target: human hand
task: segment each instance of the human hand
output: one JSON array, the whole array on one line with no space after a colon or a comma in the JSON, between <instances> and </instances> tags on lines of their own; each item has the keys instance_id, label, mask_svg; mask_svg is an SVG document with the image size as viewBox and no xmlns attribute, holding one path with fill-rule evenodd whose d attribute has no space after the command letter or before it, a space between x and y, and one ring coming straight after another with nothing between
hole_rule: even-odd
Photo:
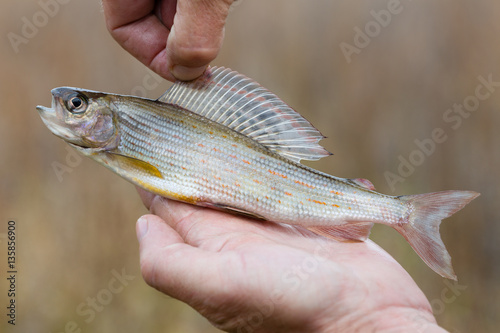
<instances>
[{"instance_id":1,"label":"human hand","mask_svg":"<svg viewBox=\"0 0 500 333\"><path fill-rule=\"evenodd\" d=\"M140 244L141 271L146 282L160 291L189 304L209 320L214 326L229 332L343 332L385 331L396 332L444 332L436 323L429 303L422 292L402 267L383 250L370 240L363 242L338 242L318 236L302 228L257 221L169 200L139 189L144 203L154 215L145 215L137 222L137 232Z\"/></svg>"},{"instance_id":2,"label":"human hand","mask_svg":"<svg viewBox=\"0 0 500 333\"><path fill-rule=\"evenodd\" d=\"M195 79L202 74L207 66L216 56L222 44L224 33L224 26L228 12L233 0L163 0L159 1L149 0L102 0L107 27L114 39L126 50L152 70L170 81Z\"/></svg>"}]
</instances>

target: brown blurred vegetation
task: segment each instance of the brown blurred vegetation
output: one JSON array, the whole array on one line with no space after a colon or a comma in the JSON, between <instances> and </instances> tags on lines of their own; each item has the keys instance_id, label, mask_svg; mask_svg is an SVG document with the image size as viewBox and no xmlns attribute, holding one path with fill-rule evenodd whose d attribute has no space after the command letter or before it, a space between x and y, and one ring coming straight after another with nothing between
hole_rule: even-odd
<instances>
[{"instance_id":1,"label":"brown blurred vegetation","mask_svg":"<svg viewBox=\"0 0 500 333\"><path fill-rule=\"evenodd\" d=\"M419 259L399 235L388 227L376 227L372 237L406 268L433 304L438 322L452 332L495 332L500 324L500 286L499 159L500 91L496 91L454 131L443 119L445 111L474 93L480 75L500 81L500 3L491 1L401 1L402 10L348 63L339 46L343 42L353 45L354 29L375 20L369 11L387 9L387 1L355 1L243 0L235 5L228 22L225 43L215 64L232 68L257 80L302 113L329 138L322 143L336 155L309 165L340 177L362 177L370 179L379 191L393 195L429 192L447 189L467 189L481 192L482 196L461 212L443 223L441 230L463 290L453 291ZM67 322L74 321L85 332L216 332L207 321L187 306L150 288L143 282L139 268L135 221L145 210L139 200L134 187L90 160L83 159L58 181L52 162L66 164L67 147L46 129L35 110L37 104L50 105L50 89L64 85L127 94L138 91L151 74L137 61L120 48L107 33L98 1L72 1L62 6L16 54L6 36L10 32L21 34L23 16L30 20L41 8L38 2L6 0L0 4L1 61L0 100L0 217L3 234L9 219L15 219L18 229L18 326L8 327L3 309L0 326L16 332L63 332ZM392 191L383 174L387 171L397 173L400 155L407 159L416 148L414 141L428 138L434 128L443 128L448 136L420 166ZM136 277L87 323L76 311L79 305L108 287L113 269ZM151 99L159 96L170 84L163 82L146 93ZM5 237L0 244L2 276L6 270ZM5 309L6 279L1 278L1 308Z\"/></svg>"}]
</instances>

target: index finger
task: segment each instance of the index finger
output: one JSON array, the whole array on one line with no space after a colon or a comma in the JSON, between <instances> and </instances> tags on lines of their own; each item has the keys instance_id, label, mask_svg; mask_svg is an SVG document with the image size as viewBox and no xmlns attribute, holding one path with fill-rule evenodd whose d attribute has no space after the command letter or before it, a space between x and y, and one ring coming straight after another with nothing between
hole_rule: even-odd
<instances>
[{"instance_id":1,"label":"index finger","mask_svg":"<svg viewBox=\"0 0 500 333\"><path fill-rule=\"evenodd\" d=\"M156 2L153 0L104 0L102 2L107 25L108 29L113 30L116 28L120 27L139 20L152 13Z\"/></svg>"}]
</instances>

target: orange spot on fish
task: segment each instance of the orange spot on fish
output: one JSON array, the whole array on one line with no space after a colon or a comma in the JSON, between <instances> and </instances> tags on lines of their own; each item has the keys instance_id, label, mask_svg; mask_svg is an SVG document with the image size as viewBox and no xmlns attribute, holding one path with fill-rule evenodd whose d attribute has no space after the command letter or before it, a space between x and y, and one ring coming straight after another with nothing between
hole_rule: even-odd
<instances>
[{"instance_id":1,"label":"orange spot on fish","mask_svg":"<svg viewBox=\"0 0 500 333\"><path fill-rule=\"evenodd\" d=\"M209 134L213 134L213 131L209 131Z\"/></svg>"},{"instance_id":2,"label":"orange spot on fish","mask_svg":"<svg viewBox=\"0 0 500 333\"><path fill-rule=\"evenodd\" d=\"M248 161L243 159L242 161L247 164L252 164Z\"/></svg>"},{"instance_id":3,"label":"orange spot on fish","mask_svg":"<svg viewBox=\"0 0 500 333\"><path fill-rule=\"evenodd\" d=\"M341 192L339 192L337 191L331 190L330 193L333 193L337 195L345 195Z\"/></svg>"},{"instance_id":4,"label":"orange spot on fish","mask_svg":"<svg viewBox=\"0 0 500 333\"><path fill-rule=\"evenodd\" d=\"M349 210L351 210L351 207L348 207Z\"/></svg>"},{"instance_id":5,"label":"orange spot on fish","mask_svg":"<svg viewBox=\"0 0 500 333\"><path fill-rule=\"evenodd\" d=\"M218 180L221 180L221 178L217 176L214 175L213 177Z\"/></svg>"},{"instance_id":6,"label":"orange spot on fish","mask_svg":"<svg viewBox=\"0 0 500 333\"><path fill-rule=\"evenodd\" d=\"M324 202L312 199L308 198L310 199L306 199L311 202L313 202L319 204L326 205L326 203Z\"/></svg>"},{"instance_id":7,"label":"orange spot on fish","mask_svg":"<svg viewBox=\"0 0 500 333\"><path fill-rule=\"evenodd\" d=\"M196 125L192 125L193 128L197 128L197 126Z\"/></svg>"},{"instance_id":8,"label":"orange spot on fish","mask_svg":"<svg viewBox=\"0 0 500 333\"><path fill-rule=\"evenodd\" d=\"M287 176L283 174L281 174L272 170L268 169L270 170L268 170L271 174L279 176L283 178L287 178Z\"/></svg>"},{"instance_id":9,"label":"orange spot on fish","mask_svg":"<svg viewBox=\"0 0 500 333\"><path fill-rule=\"evenodd\" d=\"M220 152L220 150L214 147L213 150L217 152Z\"/></svg>"},{"instance_id":10,"label":"orange spot on fish","mask_svg":"<svg viewBox=\"0 0 500 333\"><path fill-rule=\"evenodd\" d=\"M340 206L336 204L332 204L333 207L339 208Z\"/></svg>"},{"instance_id":11,"label":"orange spot on fish","mask_svg":"<svg viewBox=\"0 0 500 333\"><path fill-rule=\"evenodd\" d=\"M281 200L277 200L279 201L277 202L281 204Z\"/></svg>"},{"instance_id":12,"label":"orange spot on fish","mask_svg":"<svg viewBox=\"0 0 500 333\"><path fill-rule=\"evenodd\" d=\"M237 158L237 156L235 155L229 154L229 156L233 158Z\"/></svg>"},{"instance_id":13,"label":"orange spot on fish","mask_svg":"<svg viewBox=\"0 0 500 333\"><path fill-rule=\"evenodd\" d=\"M236 144L232 144L233 147L237 147L237 145Z\"/></svg>"},{"instance_id":14,"label":"orange spot on fish","mask_svg":"<svg viewBox=\"0 0 500 333\"><path fill-rule=\"evenodd\" d=\"M198 146L202 147L206 147L201 143L199 143Z\"/></svg>"},{"instance_id":15,"label":"orange spot on fish","mask_svg":"<svg viewBox=\"0 0 500 333\"><path fill-rule=\"evenodd\" d=\"M283 192L286 194L284 195L292 196L292 193L287 192Z\"/></svg>"},{"instance_id":16,"label":"orange spot on fish","mask_svg":"<svg viewBox=\"0 0 500 333\"><path fill-rule=\"evenodd\" d=\"M227 138L227 136L226 135L222 135L223 138Z\"/></svg>"},{"instance_id":17,"label":"orange spot on fish","mask_svg":"<svg viewBox=\"0 0 500 333\"><path fill-rule=\"evenodd\" d=\"M180 167L184 170L187 170L187 168L185 167Z\"/></svg>"},{"instance_id":18,"label":"orange spot on fish","mask_svg":"<svg viewBox=\"0 0 500 333\"><path fill-rule=\"evenodd\" d=\"M206 163L206 160L200 159L201 164L202 163Z\"/></svg>"},{"instance_id":19,"label":"orange spot on fish","mask_svg":"<svg viewBox=\"0 0 500 333\"><path fill-rule=\"evenodd\" d=\"M305 186L309 188L315 188L315 186L311 185L308 184L298 180L295 180L294 182L303 186Z\"/></svg>"},{"instance_id":20,"label":"orange spot on fish","mask_svg":"<svg viewBox=\"0 0 500 333\"><path fill-rule=\"evenodd\" d=\"M262 184L262 182L256 179L253 179L253 181L259 184Z\"/></svg>"}]
</instances>

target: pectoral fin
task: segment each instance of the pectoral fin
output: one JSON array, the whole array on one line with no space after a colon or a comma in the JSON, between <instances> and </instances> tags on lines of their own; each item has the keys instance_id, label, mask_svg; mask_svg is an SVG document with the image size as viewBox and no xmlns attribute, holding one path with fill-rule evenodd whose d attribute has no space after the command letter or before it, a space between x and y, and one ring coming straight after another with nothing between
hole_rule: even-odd
<instances>
[{"instance_id":1,"label":"pectoral fin","mask_svg":"<svg viewBox=\"0 0 500 333\"><path fill-rule=\"evenodd\" d=\"M369 236L373 223L369 222L358 222L356 223L349 223L341 225L331 226L322 226L308 227L307 229L319 235L329 238L342 241L348 240L355 241L362 241L366 240Z\"/></svg>"},{"instance_id":2,"label":"pectoral fin","mask_svg":"<svg viewBox=\"0 0 500 333\"><path fill-rule=\"evenodd\" d=\"M135 170L135 171L144 173L151 176L163 179L164 178L161 172L154 166L148 163L133 157L128 156L117 153L106 152L109 158L119 169L128 171Z\"/></svg>"}]
</instances>

